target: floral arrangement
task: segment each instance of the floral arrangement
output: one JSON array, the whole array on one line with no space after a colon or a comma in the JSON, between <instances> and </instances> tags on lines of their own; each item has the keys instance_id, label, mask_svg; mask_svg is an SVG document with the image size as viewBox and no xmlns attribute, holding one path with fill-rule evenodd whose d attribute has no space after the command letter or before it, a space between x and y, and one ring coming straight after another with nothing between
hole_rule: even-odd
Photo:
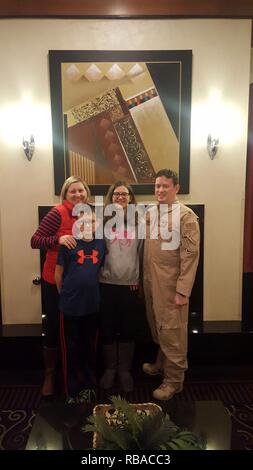
<instances>
[{"instance_id":1,"label":"floral arrangement","mask_svg":"<svg viewBox=\"0 0 253 470\"><path fill-rule=\"evenodd\" d=\"M170 419L169 414L164 414L161 408L157 405L153 403L137 404L131 404L119 396L111 396L112 405L98 405L94 408L93 413L88 419L84 429L85 432L93 432L93 448L107 450L205 450L205 444L201 438L193 432L185 429L181 429L174 423Z\"/></svg>"}]
</instances>

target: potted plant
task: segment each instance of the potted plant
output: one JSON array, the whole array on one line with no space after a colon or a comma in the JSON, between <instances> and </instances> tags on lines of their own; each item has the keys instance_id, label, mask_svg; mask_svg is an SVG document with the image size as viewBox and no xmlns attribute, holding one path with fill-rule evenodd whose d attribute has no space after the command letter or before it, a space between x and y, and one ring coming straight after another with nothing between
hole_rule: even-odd
<instances>
[{"instance_id":1,"label":"potted plant","mask_svg":"<svg viewBox=\"0 0 253 470\"><path fill-rule=\"evenodd\" d=\"M93 414L87 419L87 423L84 428L85 432L93 432L93 448L107 450L154 450L158 449L167 450L205 450L205 445L202 439L192 431L181 429L174 423L170 419L169 414L164 414L159 406L153 403L139 404L131 404L119 396L111 396L112 405L98 405L94 407Z\"/></svg>"}]
</instances>

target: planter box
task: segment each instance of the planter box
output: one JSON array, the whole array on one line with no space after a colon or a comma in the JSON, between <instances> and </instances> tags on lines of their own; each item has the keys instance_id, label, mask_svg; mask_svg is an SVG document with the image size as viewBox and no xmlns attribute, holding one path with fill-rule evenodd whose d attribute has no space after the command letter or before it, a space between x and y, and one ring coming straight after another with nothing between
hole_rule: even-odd
<instances>
[{"instance_id":1,"label":"planter box","mask_svg":"<svg viewBox=\"0 0 253 470\"><path fill-rule=\"evenodd\" d=\"M105 417L110 425L115 426L121 426L120 415L115 416L114 411L117 411L112 404L102 404L94 406L93 413L95 417L100 415ZM151 415L158 413L162 411L161 407L153 403L140 403L136 404L130 404L135 409L137 413ZM99 433L95 432L93 436L93 449L97 449L101 446L102 442L102 438Z\"/></svg>"}]
</instances>

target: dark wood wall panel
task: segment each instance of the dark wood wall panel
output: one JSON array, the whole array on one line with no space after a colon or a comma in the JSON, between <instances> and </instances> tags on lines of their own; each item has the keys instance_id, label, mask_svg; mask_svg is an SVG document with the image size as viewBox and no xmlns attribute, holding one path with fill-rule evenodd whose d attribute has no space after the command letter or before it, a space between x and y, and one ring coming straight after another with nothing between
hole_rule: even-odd
<instances>
[{"instance_id":1,"label":"dark wood wall panel","mask_svg":"<svg viewBox=\"0 0 253 470\"><path fill-rule=\"evenodd\" d=\"M249 18L253 18L253 0L142 0L52 0L0 0L0 17L4 18L11 17L81 17L110 17L115 18L124 17L150 17L154 16L163 17L214 17Z\"/></svg>"}]
</instances>

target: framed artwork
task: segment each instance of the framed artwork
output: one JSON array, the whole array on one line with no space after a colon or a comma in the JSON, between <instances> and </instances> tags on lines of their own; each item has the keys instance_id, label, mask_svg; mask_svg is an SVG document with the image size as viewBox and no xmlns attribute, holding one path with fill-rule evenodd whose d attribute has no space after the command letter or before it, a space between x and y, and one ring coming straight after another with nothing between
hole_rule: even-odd
<instances>
[{"instance_id":1,"label":"framed artwork","mask_svg":"<svg viewBox=\"0 0 253 470\"><path fill-rule=\"evenodd\" d=\"M136 194L153 194L153 186L156 172L163 168L169 168L179 173L181 193L189 193L190 139L192 53L191 51L68 51L49 51L50 83L53 135L53 145L55 193L59 194L64 180L71 175L81 176L90 185L92 195L104 195L110 184L118 180L124 180L131 184Z\"/></svg>"}]
</instances>

